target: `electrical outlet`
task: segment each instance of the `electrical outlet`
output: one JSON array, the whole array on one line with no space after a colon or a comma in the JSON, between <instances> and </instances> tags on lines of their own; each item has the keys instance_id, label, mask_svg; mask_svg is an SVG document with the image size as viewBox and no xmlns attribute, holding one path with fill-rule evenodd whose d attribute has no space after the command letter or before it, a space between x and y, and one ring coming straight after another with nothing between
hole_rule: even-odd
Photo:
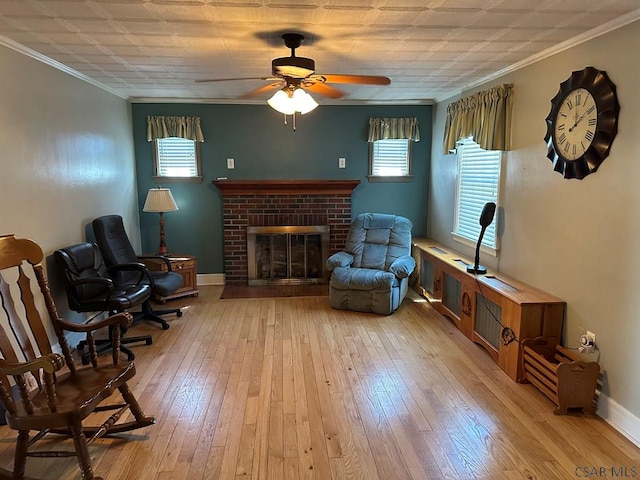
<instances>
[{"instance_id":1,"label":"electrical outlet","mask_svg":"<svg viewBox=\"0 0 640 480\"><path fill-rule=\"evenodd\" d=\"M339 168L345 168L346 166L346 158L342 157L340 157L339 160Z\"/></svg>"},{"instance_id":2,"label":"electrical outlet","mask_svg":"<svg viewBox=\"0 0 640 480\"><path fill-rule=\"evenodd\" d=\"M594 352L598 349L595 343L595 333L591 332L587 330L586 333L580 336L580 346L578 349L580 353L585 353L589 354Z\"/></svg>"},{"instance_id":3,"label":"electrical outlet","mask_svg":"<svg viewBox=\"0 0 640 480\"><path fill-rule=\"evenodd\" d=\"M227 158L227 168L230 169L234 169L235 167L235 163L234 158Z\"/></svg>"}]
</instances>

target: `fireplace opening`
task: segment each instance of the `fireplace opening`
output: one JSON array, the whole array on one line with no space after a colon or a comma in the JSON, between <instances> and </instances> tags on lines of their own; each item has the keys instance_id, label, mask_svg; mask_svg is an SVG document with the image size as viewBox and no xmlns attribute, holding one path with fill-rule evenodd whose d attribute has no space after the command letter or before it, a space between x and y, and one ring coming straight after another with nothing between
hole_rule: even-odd
<instances>
[{"instance_id":1,"label":"fireplace opening","mask_svg":"<svg viewBox=\"0 0 640 480\"><path fill-rule=\"evenodd\" d=\"M308 284L327 283L326 273L324 265L329 252L329 226L267 226L247 227L248 285L287 284Z\"/></svg>"}]
</instances>

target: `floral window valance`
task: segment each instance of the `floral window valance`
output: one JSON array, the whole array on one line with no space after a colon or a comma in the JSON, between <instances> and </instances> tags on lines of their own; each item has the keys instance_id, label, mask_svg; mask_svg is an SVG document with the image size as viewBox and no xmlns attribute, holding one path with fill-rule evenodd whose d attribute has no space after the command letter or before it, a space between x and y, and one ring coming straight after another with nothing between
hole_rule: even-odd
<instances>
[{"instance_id":1,"label":"floral window valance","mask_svg":"<svg viewBox=\"0 0 640 480\"><path fill-rule=\"evenodd\" d=\"M176 137L192 140L198 142L204 142L204 138L200 124L200 117L174 116L147 116L147 140L150 142L159 138Z\"/></svg>"},{"instance_id":2,"label":"floral window valance","mask_svg":"<svg viewBox=\"0 0 640 480\"><path fill-rule=\"evenodd\" d=\"M370 118L369 125L368 142L373 142L385 139L407 139L416 142L420 141L420 136L418 126L418 119L415 117L411 118Z\"/></svg>"},{"instance_id":3,"label":"floral window valance","mask_svg":"<svg viewBox=\"0 0 640 480\"><path fill-rule=\"evenodd\" d=\"M443 145L443 153L447 154L454 149L458 140L471 136L482 149L489 150L498 150L505 151L510 149L513 84L504 84L487 90L479 92L449 104L447 112Z\"/></svg>"}]
</instances>

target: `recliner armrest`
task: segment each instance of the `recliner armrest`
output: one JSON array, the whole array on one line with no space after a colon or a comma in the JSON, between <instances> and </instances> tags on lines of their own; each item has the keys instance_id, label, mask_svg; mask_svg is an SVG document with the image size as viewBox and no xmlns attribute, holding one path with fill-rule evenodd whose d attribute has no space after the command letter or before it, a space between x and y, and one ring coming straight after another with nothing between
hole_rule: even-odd
<instances>
[{"instance_id":1,"label":"recliner armrest","mask_svg":"<svg viewBox=\"0 0 640 480\"><path fill-rule=\"evenodd\" d=\"M350 267L354 260L354 257L350 254L344 251L340 251L330 256L327 260L325 266L329 272L333 271L336 267Z\"/></svg>"},{"instance_id":2,"label":"recliner armrest","mask_svg":"<svg viewBox=\"0 0 640 480\"><path fill-rule=\"evenodd\" d=\"M394 274L398 278L404 278L409 277L415 268L416 265L415 260L412 256L408 255L399 257L395 260L392 263L389 267L389 271Z\"/></svg>"}]
</instances>

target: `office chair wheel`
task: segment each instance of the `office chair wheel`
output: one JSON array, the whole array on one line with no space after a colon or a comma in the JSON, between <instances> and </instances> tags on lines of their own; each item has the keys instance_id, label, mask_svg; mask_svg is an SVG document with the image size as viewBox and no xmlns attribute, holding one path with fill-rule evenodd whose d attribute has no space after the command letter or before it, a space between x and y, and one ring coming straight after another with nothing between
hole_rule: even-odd
<instances>
[{"instance_id":1,"label":"office chair wheel","mask_svg":"<svg viewBox=\"0 0 640 480\"><path fill-rule=\"evenodd\" d=\"M135 358L135 356L133 352L128 348L122 345L120 347L120 351L126 355L127 357L127 361L132 362ZM87 352L82 355L81 359L81 363L84 365L88 365L90 362L90 354ZM146 344L149 345L152 343L147 341ZM102 353L104 352L99 352Z\"/></svg>"},{"instance_id":2,"label":"office chair wheel","mask_svg":"<svg viewBox=\"0 0 640 480\"><path fill-rule=\"evenodd\" d=\"M133 352L128 348L121 345L120 348L120 350L121 352L126 354L127 356L127 361L131 362L132 361L135 359L135 356Z\"/></svg>"},{"instance_id":3,"label":"office chair wheel","mask_svg":"<svg viewBox=\"0 0 640 480\"><path fill-rule=\"evenodd\" d=\"M165 330L169 329L169 324L165 322L161 324L163 330Z\"/></svg>"},{"instance_id":4,"label":"office chair wheel","mask_svg":"<svg viewBox=\"0 0 640 480\"><path fill-rule=\"evenodd\" d=\"M176 314L178 318L179 317L182 317L183 313L181 310L178 310Z\"/></svg>"}]
</instances>

